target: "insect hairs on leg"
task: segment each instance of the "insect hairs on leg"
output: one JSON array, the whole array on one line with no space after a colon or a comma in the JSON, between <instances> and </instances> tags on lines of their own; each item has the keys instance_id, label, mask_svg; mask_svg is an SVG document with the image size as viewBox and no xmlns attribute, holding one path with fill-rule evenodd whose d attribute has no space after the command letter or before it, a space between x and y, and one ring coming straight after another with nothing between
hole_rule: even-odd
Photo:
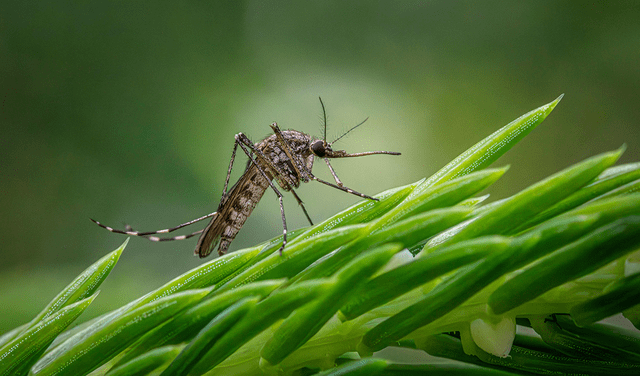
<instances>
[{"instance_id":1,"label":"insect hairs on leg","mask_svg":"<svg viewBox=\"0 0 640 376\"><path fill-rule=\"evenodd\" d=\"M302 182L306 183L313 180L362 198L378 201L376 198L358 192L344 185L338 177L328 159L355 157L380 154L401 155L397 152L383 151L372 151L356 153L348 153L343 150L333 150L332 145L346 135L364 123L368 118L350 129L331 143L326 141L326 111L321 98L324 122L324 130L322 140L295 130L281 130L276 123L270 124L273 134L256 143L251 142L242 132L236 135L222 195L217 211L171 228L148 232L141 232L130 230L117 230L92 219L95 223L111 232L143 237L152 241L166 241L186 239L200 234L194 253L200 257L206 257L216 249L219 255L224 254L267 189L271 189L278 197L283 227L283 240L279 251L281 254L287 243L287 227L282 194L279 189L291 192L302 209L309 223L313 224L303 202L295 191ZM246 154L249 159L243 173L236 183L228 190L228 186L238 147ZM313 165L315 158L324 159L336 184L317 178L312 172ZM190 234L171 237L160 237L156 235L169 233L203 220L211 217L206 227Z\"/></svg>"}]
</instances>

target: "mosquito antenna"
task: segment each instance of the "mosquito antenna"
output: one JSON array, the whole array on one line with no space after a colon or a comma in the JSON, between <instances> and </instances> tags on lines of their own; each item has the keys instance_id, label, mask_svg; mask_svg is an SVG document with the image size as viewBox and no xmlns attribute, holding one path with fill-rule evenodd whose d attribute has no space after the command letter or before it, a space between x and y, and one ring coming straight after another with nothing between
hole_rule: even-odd
<instances>
[{"instance_id":1,"label":"mosquito antenna","mask_svg":"<svg viewBox=\"0 0 640 376\"><path fill-rule=\"evenodd\" d=\"M320 102L322 107L323 115L324 132L323 133L323 141L327 142L326 141L326 136L327 120L325 107L322 101L321 97L319 97Z\"/></svg>"},{"instance_id":2,"label":"mosquito antenna","mask_svg":"<svg viewBox=\"0 0 640 376\"><path fill-rule=\"evenodd\" d=\"M369 117L368 117L365 119L360 123L350 129L335 140L332 142L328 144L331 145L332 145L350 132L361 125L367 121Z\"/></svg>"}]
</instances>

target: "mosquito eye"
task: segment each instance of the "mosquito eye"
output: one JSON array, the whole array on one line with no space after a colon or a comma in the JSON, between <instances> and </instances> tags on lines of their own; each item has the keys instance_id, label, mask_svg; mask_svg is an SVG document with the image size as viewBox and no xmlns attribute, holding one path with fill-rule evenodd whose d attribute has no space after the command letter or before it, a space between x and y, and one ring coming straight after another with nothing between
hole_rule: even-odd
<instances>
[{"instance_id":1,"label":"mosquito eye","mask_svg":"<svg viewBox=\"0 0 640 376\"><path fill-rule=\"evenodd\" d=\"M325 156L325 147L323 141L319 140L317 141L316 141L311 145L311 149L313 153L317 156L321 158Z\"/></svg>"}]
</instances>

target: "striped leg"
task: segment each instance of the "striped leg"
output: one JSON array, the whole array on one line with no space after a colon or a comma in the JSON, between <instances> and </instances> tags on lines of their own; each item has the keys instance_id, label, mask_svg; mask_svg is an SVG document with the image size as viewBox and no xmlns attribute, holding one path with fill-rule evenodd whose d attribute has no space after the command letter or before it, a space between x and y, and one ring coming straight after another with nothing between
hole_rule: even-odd
<instances>
[{"instance_id":1,"label":"striped leg","mask_svg":"<svg viewBox=\"0 0 640 376\"><path fill-rule=\"evenodd\" d=\"M293 189L290 190L290 191L294 196L298 203L302 209L309 223L313 226L313 223L308 213L307 212L303 202Z\"/></svg>"},{"instance_id":2,"label":"striped leg","mask_svg":"<svg viewBox=\"0 0 640 376\"><path fill-rule=\"evenodd\" d=\"M238 143L236 142L235 141L228 169L228 171L225 182L224 186L223 193L220 204L222 205L227 199L228 192L227 191L229 181L236 154Z\"/></svg>"},{"instance_id":3,"label":"striped leg","mask_svg":"<svg viewBox=\"0 0 640 376\"><path fill-rule=\"evenodd\" d=\"M341 182L330 163L328 158L323 158L327 165L335 181L338 186L343 186L345 185Z\"/></svg>"},{"instance_id":4,"label":"striped leg","mask_svg":"<svg viewBox=\"0 0 640 376\"><path fill-rule=\"evenodd\" d=\"M187 239L200 234L205 230L203 229L197 231L190 234L171 237L166 237L146 236L142 236L145 238L151 241L157 242L162 241L167 241L182 240Z\"/></svg>"},{"instance_id":5,"label":"striped leg","mask_svg":"<svg viewBox=\"0 0 640 376\"><path fill-rule=\"evenodd\" d=\"M152 235L162 234L169 233L190 225L211 217L217 215L217 211L206 215L171 228L156 231L146 232L142 232L134 231L128 226L128 230L119 230L105 225L93 219L91 219L94 223L107 230L114 233L118 233L133 236L137 236L146 238L152 241L161 241L180 240L189 238L198 234L202 232L203 230L198 231L191 234L178 236L174 237L164 238L157 237Z\"/></svg>"},{"instance_id":6,"label":"striped leg","mask_svg":"<svg viewBox=\"0 0 640 376\"><path fill-rule=\"evenodd\" d=\"M379 201L379 199L360 193L349 188L348 187L336 185L318 178L312 174L311 179L332 187L343 191L360 197L376 201Z\"/></svg>"}]
</instances>

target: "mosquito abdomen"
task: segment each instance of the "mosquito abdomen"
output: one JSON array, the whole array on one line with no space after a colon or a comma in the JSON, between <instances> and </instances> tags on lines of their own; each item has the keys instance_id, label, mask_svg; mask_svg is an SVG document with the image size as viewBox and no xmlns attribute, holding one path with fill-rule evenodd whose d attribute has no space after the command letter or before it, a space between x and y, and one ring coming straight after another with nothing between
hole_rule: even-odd
<instances>
[{"instance_id":1,"label":"mosquito abdomen","mask_svg":"<svg viewBox=\"0 0 640 376\"><path fill-rule=\"evenodd\" d=\"M242 227L269 186L268 181L264 178L259 170L253 165L248 168L240 179L234 186L229 194L228 198L218 210L220 216L215 220L220 222L212 226L212 231L219 231L220 241L218 249L218 255L224 254Z\"/></svg>"}]
</instances>

